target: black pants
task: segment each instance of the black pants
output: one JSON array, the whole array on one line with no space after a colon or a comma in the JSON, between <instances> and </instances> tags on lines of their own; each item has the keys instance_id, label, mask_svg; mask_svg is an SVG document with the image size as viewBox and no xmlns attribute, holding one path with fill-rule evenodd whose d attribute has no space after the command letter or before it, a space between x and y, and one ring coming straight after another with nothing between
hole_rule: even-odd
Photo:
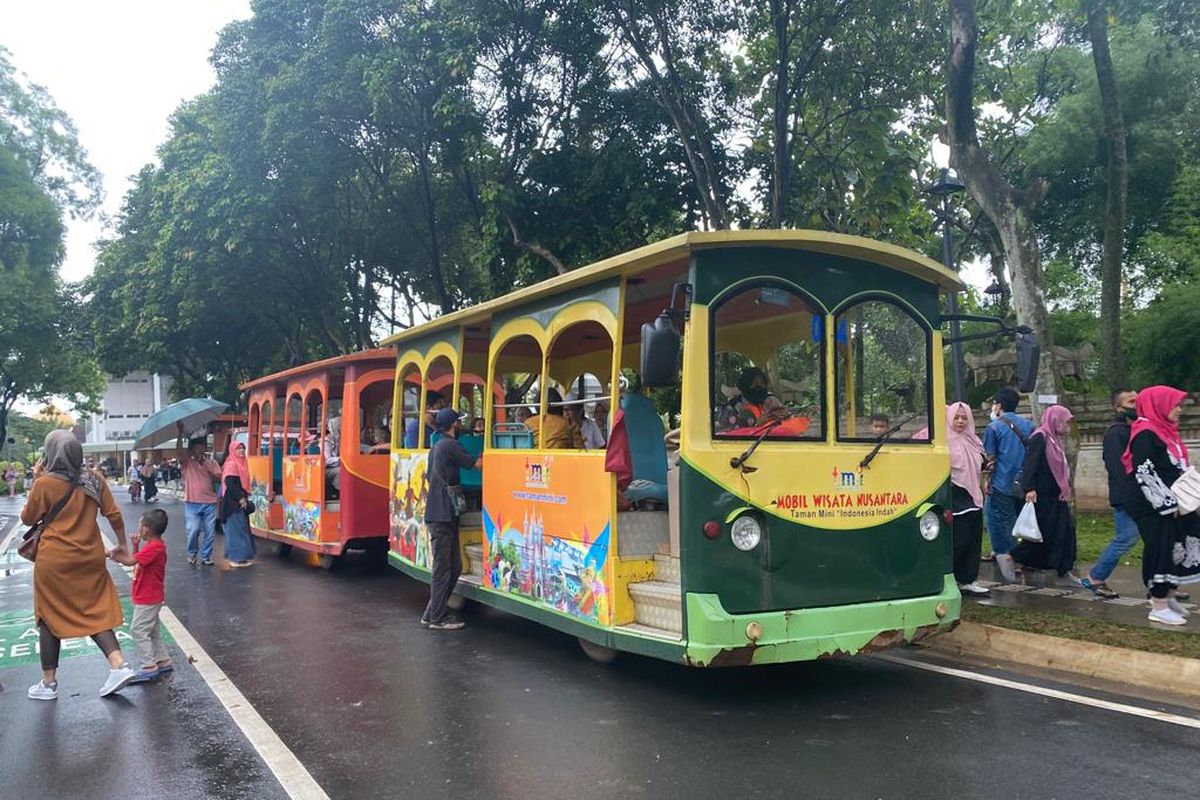
<instances>
[{"instance_id":1,"label":"black pants","mask_svg":"<svg viewBox=\"0 0 1200 800\"><path fill-rule=\"evenodd\" d=\"M38 625L39 633L39 645L41 666L43 670L54 670L58 668L61 648L61 641L49 629L44 622L39 621ZM106 657L120 648L114 631L108 630L95 634L91 637Z\"/></svg>"},{"instance_id":2,"label":"black pants","mask_svg":"<svg viewBox=\"0 0 1200 800\"><path fill-rule=\"evenodd\" d=\"M978 578L980 566L982 531L982 513L979 509L954 515L952 529L953 549L953 570L956 581L960 584L972 583Z\"/></svg>"},{"instance_id":3,"label":"black pants","mask_svg":"<svg viewBox=\"0 0 1200 800\"><path fill-rule=\"evenodd\" d=\"M422 618L432 623L444 622L447 616L447 603L462 572L462 561L460 552L458 523L457 519L451 522L427 522L431 543L432 554L430 600Z\"/></svg>"}]
</instances>

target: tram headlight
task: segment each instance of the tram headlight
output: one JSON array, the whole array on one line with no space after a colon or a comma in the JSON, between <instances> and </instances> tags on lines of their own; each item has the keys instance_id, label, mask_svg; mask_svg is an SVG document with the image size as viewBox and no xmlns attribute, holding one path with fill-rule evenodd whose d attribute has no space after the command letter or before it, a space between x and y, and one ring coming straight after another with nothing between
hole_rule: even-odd
<instances>
[{"instance_id":1,"label":"tram headlight","mask_svg":"<svg viewBox=\"0 0 1200 800\"><path fill-rule=\"evenodd\" d=\"M920 516L918 525L920 534L926 541L934 541L940 533L941 525L937 514L932 510L928 510Z\"/></svg>"},{"instance_id":2,"label":"tram headlight","mask_svg":"<svg viewBox=\"0 0 1200 800\"><path fill-rule=\"evenodd\" d=\"M753 514L746 514L737 518L731 525L731 541L736 548L744 552L752 550L760 543L762 536L762 526Z\"/></svg>"}]
</instances>

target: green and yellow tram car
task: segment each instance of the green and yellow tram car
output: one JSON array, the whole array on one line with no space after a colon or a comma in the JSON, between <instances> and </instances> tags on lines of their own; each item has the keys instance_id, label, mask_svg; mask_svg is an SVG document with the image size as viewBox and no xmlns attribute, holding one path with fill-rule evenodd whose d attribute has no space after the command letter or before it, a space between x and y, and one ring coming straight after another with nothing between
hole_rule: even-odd
<instances>
[{"instance_id":1,"label":"green and yellow tram car","mask_svg":"<svg viewBox=\"0 0 1200 800\"><path fill-rule=\"evenodd\" d=\"M956 624L961 602L950 568L949 461L945 440L940 293L960 290L956 275L912 251L857 237L805 231L690 232L580 269L403 332L384 343L398 350L393 404L390 563L427 582L430 548L423 522L431 409L450 404L467 417L463 445L483 455L483 470L463 475L472 506L461 520L465 572L458 587L462 595L575 635L594 658L630 651L698 666L757 664L853 654L909 642Z\"/></svg>"}]
</instances>

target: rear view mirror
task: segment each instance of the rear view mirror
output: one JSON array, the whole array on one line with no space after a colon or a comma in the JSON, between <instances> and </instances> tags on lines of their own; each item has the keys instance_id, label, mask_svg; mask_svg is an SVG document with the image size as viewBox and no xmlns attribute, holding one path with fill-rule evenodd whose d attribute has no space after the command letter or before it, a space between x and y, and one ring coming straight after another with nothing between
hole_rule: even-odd
<instances>
[{"instance_id":1,"label":"rear view mirror","mask_svg":"<svg viewBox=\"0 0 1200 800\"><path fill-rule=\"evenodd\" d=\"M1035 388L1041 351L1036 335L1029 333L1018 333L1015 340L1016 352L1016 374L1019 390L1024 393L1032 392Z\"/></svg>"},{"instance_id":2,"label":"rear view mirror","mask_svg":"<svg viewBox=\"0 0 1200 800\"><path fill-rule=\"evenodd\" d=\"M652 323L644 323L641 330L641 374L642 384L647 387L665 387L677 385L680 377L680 365L681 337L673 322L671 310L663 311Z\"/></svg>"}]
</instances>

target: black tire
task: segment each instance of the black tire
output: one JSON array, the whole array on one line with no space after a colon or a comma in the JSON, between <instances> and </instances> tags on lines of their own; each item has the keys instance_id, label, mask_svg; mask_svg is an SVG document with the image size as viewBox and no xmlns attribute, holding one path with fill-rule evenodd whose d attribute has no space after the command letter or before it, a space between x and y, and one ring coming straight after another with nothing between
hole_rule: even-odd
<instances>
[{"instance_id":1,"label":"black tire","mask_svg":"<svg viewBox=\"0 0 1200 800\"><path fill-rule=\"evenodd\" d=\"M291 553L293 546L287 543L281 542L277 540L271 540L270 548L270 552L278 558L287 558Z\"/></svg>"},{"instance_id":2,"label":"black tire","mask_svg":"<svg viewBox=\"0 0 1200 800\"><path fill-rule=\"evenodd\" d=\"M619 655L619 651L592 642L583 638L579 638L578 641L585 654L592 660L598 663L607 665L613 663Z\"/></svg>"},{"instance_id":3,"label":"black tire","mask_svg":"<svg viewBox=\"0 0 1200 800\"><path fill-rule=\"evenodd\" d=\"M322 569L328 572L336 571L343 565L344 557L340 555L324 554L319 556L319 562Z\"/></svg>"}]
</instances>

